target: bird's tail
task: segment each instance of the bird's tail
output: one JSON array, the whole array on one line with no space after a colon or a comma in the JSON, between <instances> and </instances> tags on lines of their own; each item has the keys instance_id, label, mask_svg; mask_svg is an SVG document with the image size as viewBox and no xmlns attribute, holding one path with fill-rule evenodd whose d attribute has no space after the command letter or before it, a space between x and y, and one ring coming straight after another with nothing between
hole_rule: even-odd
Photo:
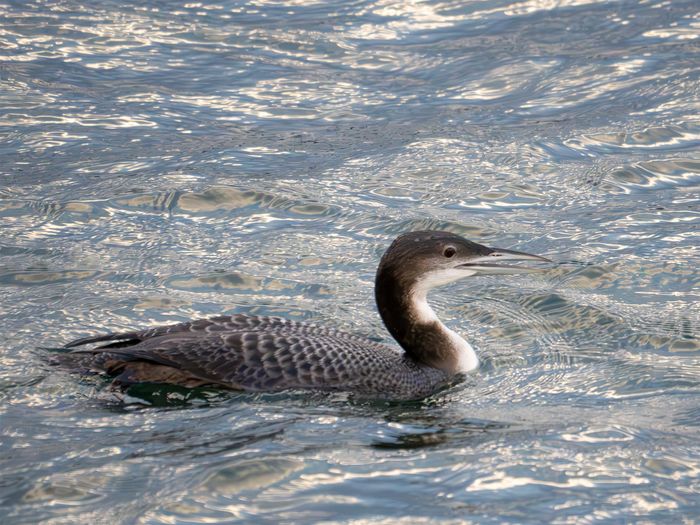
<instances>
[{"instance_id":1,"label":"bird's tail","mask_svg":"<svg viewBox=\"0 0 700 525\"><path fill-rule=\"evenodd\" d=\"M129 346L138 343L140 339L135 332L129 332L127 333L113 333L97 336L93 336L77 339L66 344L64 348L68 349L88 344L99 343L107 341L114 341L110 344L101 346L101 348L111 348L125 346Z\"/></svg>"}]
</instances>

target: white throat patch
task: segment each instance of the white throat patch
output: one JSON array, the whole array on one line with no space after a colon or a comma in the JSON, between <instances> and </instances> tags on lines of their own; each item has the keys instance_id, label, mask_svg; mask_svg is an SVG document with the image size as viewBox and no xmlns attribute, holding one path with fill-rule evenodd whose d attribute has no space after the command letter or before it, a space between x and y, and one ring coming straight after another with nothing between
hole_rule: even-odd
<instances>
[{"instance_id":1,"label":"white throat patch","mask_svg":"<svg viewBox=\"0 0 700 525\"><path fill-rule=\"evenodd\" d=\"M457 373L465 373L474 370L479 367L479 359L472 346L458 334L447 327L441 322L427 301L427 294L430 289L469 276L468 271L464 270L448 269L431 272L418 282L413 292L411 299L413 309L417 316L417 321L424 324L436 323L438 327L447 337L457 357Z\"/></svg>"}]
</instances>

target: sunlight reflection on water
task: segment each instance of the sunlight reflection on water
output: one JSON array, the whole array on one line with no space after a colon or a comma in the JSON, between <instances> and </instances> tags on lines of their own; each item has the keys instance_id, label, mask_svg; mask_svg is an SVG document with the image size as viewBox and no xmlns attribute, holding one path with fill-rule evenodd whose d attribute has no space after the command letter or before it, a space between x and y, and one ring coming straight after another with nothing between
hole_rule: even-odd
<instances>
[{"instance_id":1,"label":"sunlight reflection on water","mask_svg":"<svg viewBox=\"0 0 700 525\"><path fill-rule=\"evenodd\" d=\"M602 1L276 1L32 2L0 3L0 150L4 185L0 186L0 309L6 331L0 361L0 512L6 523L117 522L121 523L480 522L489 523L682 522L700 514L698 425L700 386L699 234L698 5L692 1L621 3ZM143 387L123 404L109 397L100 378L75 376L46 366L43 349L89 334L234 312L269 313L330 324L380 340L388 338L374 310L371 286L378 257L395 235L411 229L447 229L479 242L547 255L560 264L541 276L471 281L433 293L435 308L450 326L472 341L484 360L480 372L422 402L399 404L363 402L346 395L284 394L256 395Z\"/></svg>"}]
</instances>

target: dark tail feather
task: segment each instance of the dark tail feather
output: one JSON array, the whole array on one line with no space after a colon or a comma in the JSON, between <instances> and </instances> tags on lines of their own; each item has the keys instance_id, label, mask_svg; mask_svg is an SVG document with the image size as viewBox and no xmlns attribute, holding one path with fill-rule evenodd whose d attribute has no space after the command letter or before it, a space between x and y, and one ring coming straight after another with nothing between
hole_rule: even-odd
<instances>
[{"instance_id":1,"label":"dark tail feather","mask_svg":"<svg viewBox=\"0 0 700 525\"><path fill-rule=\"evenodd\" d=\"M70 342L63 346L66 348L71 348L87 344L97 343L107 341L116 341L113 343L103 347L110 347L129 346L137 343L140 341L134 333L113 334L109 334L98 336L92 336L78 339Z\"/></svg>"},{"instance_id":2,"label":"dark tail feather","mask_svg":"<svg viewBox=\"0 0 700 525\"><path fill-rule=\"evenodd\" d=\"M45 357L47 365L60 367L83 373L89 373L91 368L90 366L92 358L91 355L68 352L61 353L54 351L57 349L51 349L53 352Z\"/></svg>"},{"instance_id":3,"label":"dark tail feather","mask_svg":"<svg viewBox=\"0 0 700 525\"><path fill-rule=\"evenodd\" d=\"M125 357L109 353L108 351L100 352L96 354L89 350L71 350L64 348L62 349L47 349L53 351L49 355L45 356L48 364L52 366L58 366L76 372L83 374L105 373L111 375L121 372L127 362L132 359L128 356Z\"/></svg>"}]
</instances>

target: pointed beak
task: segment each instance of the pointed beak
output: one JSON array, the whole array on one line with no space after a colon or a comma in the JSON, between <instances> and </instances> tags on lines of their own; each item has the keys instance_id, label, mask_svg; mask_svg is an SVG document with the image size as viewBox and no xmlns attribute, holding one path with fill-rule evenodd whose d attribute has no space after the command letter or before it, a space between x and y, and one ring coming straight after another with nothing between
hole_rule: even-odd
<instances>
[{"instance_id":1,"label":"pointed beak","mask_svg":"<svg viewBox=\"0 0 700 525\"><path fill-rule=\"evenodd\" d=\"M511 250L495 248L490 248L491 252L487 255L474 258L469 260L469 262L459 265L458 268L472 271L477 275L497 275L540 272L546 270L542 268L505 264L501 261L533 261L550 263L554 262L544 257L523 252Z\"/></svg>"}]
</instances>

